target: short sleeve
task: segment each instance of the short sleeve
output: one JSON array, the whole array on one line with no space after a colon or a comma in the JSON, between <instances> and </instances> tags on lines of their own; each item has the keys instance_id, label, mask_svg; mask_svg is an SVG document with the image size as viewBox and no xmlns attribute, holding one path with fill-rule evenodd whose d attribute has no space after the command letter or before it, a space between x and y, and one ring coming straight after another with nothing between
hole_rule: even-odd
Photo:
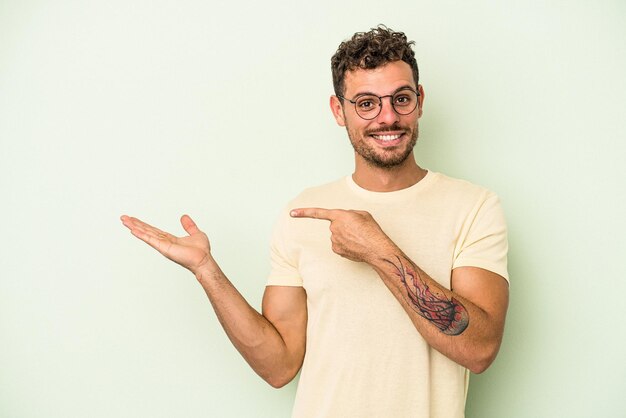
<instances>
[{"instance_id":1,"label":"short sleeve","mask_svg":"<svg viewBox=\"0 0 626 418\"><path fill-rule=\"evenodd\" d=\"M267 286L302 286L303 282L297 268L297 262L295 255L295 250L293 247L293 241L290 237L290 231L291 219L286 208L282 212L274 226L270 243L270 259L271 267L269 276L267 282Z\"/></svg>"},{"instance_id":2,"label":"short sleeve","mask_svg":"<svg viewBox=\"0 0 626 418\"><path fill-rule=\"evenodd\" d=\"M489 193L485 199L478 203L477 207L466 221L459 241L460 245L456 248L453 268L468 266L483 268L498 274L509 281L507 265L507 257L508 247L506 223L499 199L496 195Z\"/></svg>"}]
</instances>

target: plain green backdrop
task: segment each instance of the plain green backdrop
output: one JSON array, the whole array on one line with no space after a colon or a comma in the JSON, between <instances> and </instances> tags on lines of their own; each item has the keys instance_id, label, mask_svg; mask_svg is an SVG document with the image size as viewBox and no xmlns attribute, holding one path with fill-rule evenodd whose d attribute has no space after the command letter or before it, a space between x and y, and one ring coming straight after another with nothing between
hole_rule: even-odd
<instances>
[{"instance_id":1,"label":"plain green backdrop","mask_svg":"<svg viewBox=\"0 0 626 418\"><path fill-rule=\"evenodd\" d=\"M466 416L473 418L625 417L626 347L624 326L626 177L624 167L626 152L626 3L619 1L477 1L344 1L340 2L214 1L34 1L0 0L0 418L134 417L289 417L296 383L275 391L250 370L224 335L200 286L191 274L164 259L130 235L117 219L124 213L138 216L174 233L181 233L178 216L189 212L211 239L216 260L252 305L259 307L268 269L268 237L279 210L300 190L353 172L353 156L345 132L334 124L327 103L332 90L329 60L341 40L383 22L416 40L416 51L426 98L416 156L422 166L481 184L500 194L510 229L511 302L504 342L499 358L485 374L472 376Z\"/></svg>"}]
</instances>

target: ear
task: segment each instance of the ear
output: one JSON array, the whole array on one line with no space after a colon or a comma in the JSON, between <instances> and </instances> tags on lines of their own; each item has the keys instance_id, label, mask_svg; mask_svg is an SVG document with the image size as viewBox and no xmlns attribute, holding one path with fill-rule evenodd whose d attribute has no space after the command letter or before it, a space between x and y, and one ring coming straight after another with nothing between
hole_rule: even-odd
<instances>
[{"instance_id":1,"label":"ear","mask_svg":"<svg viewBox=\"0 0 626 418\"><path fill-rule=\"evenodd\" d=\"M339 126L345 126L345 118L343 108L341 101L337 96L334 95L330 97L330 107L334 117L336 121Z\"/></svg>"},{"instance_id":2,"label":"ear","mask_svg":"<svg viewBox=\"0 0 626 418\"><path fill-rule=\"evenodd\" d=\"M418 117L419 119L422 115L423 111L423 106L425 95L422 85L418 85L418 90L419 94L418 101Z\"/></svg>"}]
</instances>

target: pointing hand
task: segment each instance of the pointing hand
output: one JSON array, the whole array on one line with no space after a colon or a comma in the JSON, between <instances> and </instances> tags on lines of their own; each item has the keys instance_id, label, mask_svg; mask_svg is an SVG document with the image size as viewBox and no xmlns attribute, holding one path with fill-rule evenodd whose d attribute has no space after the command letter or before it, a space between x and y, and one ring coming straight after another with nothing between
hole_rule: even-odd
<instances>
[{"instance_id":1,"label":"pointing hand","mask_svg":"<svg viewBox=\"0 0 626 418\"><path fill-rule=\"evenodd\" d=\"M326 220L330 221L332 250L339 255L353 261L361 261L369 263L375 260L376 254L380 254L385 246L393 245L390 239L382 230L371 214L365 211L336 209L312 208L300 208L291 210L290 215L295 218L308 218Z\"/></svg>"}]
</instances>

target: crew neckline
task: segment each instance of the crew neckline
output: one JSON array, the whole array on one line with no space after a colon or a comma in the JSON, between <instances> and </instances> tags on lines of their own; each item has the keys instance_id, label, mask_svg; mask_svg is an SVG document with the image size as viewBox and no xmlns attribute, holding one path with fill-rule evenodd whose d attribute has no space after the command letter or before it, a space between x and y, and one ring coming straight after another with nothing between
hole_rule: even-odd
<instances>
[{"instance_id":1,"label":"crew neckline","mask_svg":"<svg viewBox=\"0 0 626 418\"><path fill-rule=\"evenodd\" d=\"M400 198L412 194L421 190L428 186L438 174L428 169L426 175L418 182L406 188L388 192L381 192L371 191L363 188L356 183L352 177L352 175L346 175L345 180L349 188L358 195L370 198L385 200L383 199L391 199Z\"/></svg>"}]
</instances>

